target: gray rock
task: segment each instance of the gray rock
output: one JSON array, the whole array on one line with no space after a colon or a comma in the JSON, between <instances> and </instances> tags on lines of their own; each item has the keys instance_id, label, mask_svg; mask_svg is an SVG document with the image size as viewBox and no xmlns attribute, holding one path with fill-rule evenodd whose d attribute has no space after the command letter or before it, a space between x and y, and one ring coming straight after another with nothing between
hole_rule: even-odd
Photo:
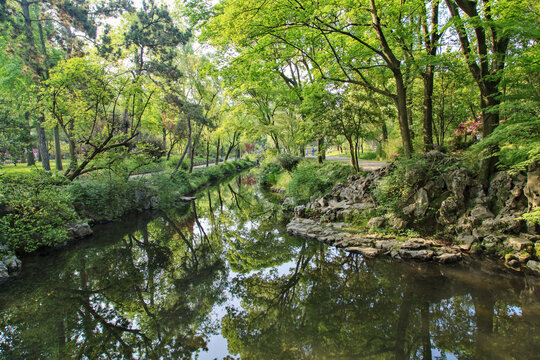
<instances>
[{"instance_id":1,"label":"gray rock","mask_svg":"<svg viewBox=\"0 0 540 360\"><path fill-rule=\"evenodd\" d=\"M507 246L512 248L517 251L520 251L530 246L531 246L532 248L533 244L530 240L523 238L512 237L508 238L506 242Z\"/></svg>"},{"instance_id":2,"label":"gray rock","mask_svg":"<svg viewBox=\"0 0 540 360\"><path fill-rule=\"evenodd\" d=\"M496 216L485 206L481 205L477 205L472 209L470 214L471 216L472 217L476 219L483 220L493 218Z\"/></svg>"},{"instance_id":3,"label":"gray rock","mask_svg":"<svg viewBox=\"0 0 540 360\"><path fill-rule=\"evenodd\" d=\"M7 266L2 262L0 262L0 283L2 283L8 280L9 278L9 272Z\"/></svg>"},{"instance_id":4,"label":"gray rock","mask_svg":"<svg viewBox=\"0 0 540 360\"><path fill-rule=\"evenodd\" d=\"M407 227L407 222L404 220L400 218L395 216L391 216L388 220L393 229L399 230L404 229Z\"/></svg>"},{"instance_id":5,"label":"gray rock","mask_svg":"<svg viewBox=\"0 0 540 360\"><path fill-rule=\"evenodd\" d=\"M460 203L453 197L449 197L442 202L439 211L439 215L438 219L439 223L446 225L455 223L457 219L457 212L460 207Z\"/></svg>"},{"instance_id":6,"label":"gray rock","mask_svg":"<svg viewBox=\"0 0 540 360\"><path fill-rule=\"evenodd\" d=\"M460 261L462 258L461 254L459 254L445 253L434 258L434 260L444 264L453 263Z\"/></svg>"},{"instance_id":7,"label":"gray rock","mask_svg":"<svg viewBox=\"0 0 540 360\"><path fill-rule=\"evenodd\" d=\"M368 222L368 226L371 228L382 228L384 225L386 221L387 220L383 217L373 217L375 218L371 218Z\"/></svg>"},{"instance_id":8,"label":"gray rock","mask_svg":"<svg viewBox=\"0 0 540 360\"><path fill-rule=\"evenodd\" d=\"M358 253L365 257L370 258L376 257L378 255L383 251L380 249L369 247L358 247L352 246L354 247L348 247L344 249L349 252Z\"/></svg>"},{"instance_id":9,"label":"gray rock","mask_svg":"<svg viewBox=\"0 0 540 360\"><path fill-rule=\"evenodd\" d=\"M507 265L511 267L519 267L519 261L515 259L512 259L508 261Z\"/></svg>"},{"instance_id":10,"label":"gray rock","mask_svg":"<svg viewBox=\"0 0 540 360\"><path fill-rule=\"evenodd\" d=\"M7 268L9 273L16 273L20 271L22 267L22 261L15 256L13 254L12 256L8 256L3 258L2 261L5 265Z\"/></svg>"},{"instance_id":11,"label":"gray rock","mask_svg":"<svg viewBox=\"0 0 540 360\"><path fill-rule=\"evenodd\" d=\"M294 209L295 216L300 217L304 217L305 215L306 210L306 206L304 205L298 205L300 206L296 206Z\"/></svg>"},{"instance_id":12,"label":"gray rock","mask_svg":"<svg viewBox=\"0 0 540 360\"><path fill-rule=\"evenodd\" d=\"M531 270L539 274L540 274L540 262L532 260L529 260L527 263L527 267Z\"/></svg>"},{"instance_id":13,"label":"gray rock","mask_svg":"<svg viewBox=\"0 0 540 360\"><path fill-rule=\"evenodd\" d=\"M427 261L432 259L435 253L431 250L412 250L400 249L398 250L397 250L400 257L400 258L405 259L412 259L420 261Z\"/></svg>"},{"instance_id":14,"label":"gray rock","mask_svg":"<svg viewBox=\"0 0 540 360\"><path fill-rule=\"evenodd\" d=\"M77 224L72 224L69 226L67 230L69 239L70 238L76 239L83 238L89 236L93 234L93 232L91 228L88 223L75 223Z\"/></svg>"},{"instance_id":15,"label":"gray rock","mask_svg":"<svg viewBox=\"0 0 540 360\"><path fill-rule=\"evenodd\" d=\"M290 197L288 197L283 201L282 206L284 210L291 210L293 209L295 205L295 201L294 198Z\"/></svg>"},{"instance_id":16,"label":"gray rock","mask_svg":"<svg viewBox=\"0 0 540 360\"><path fill-rule=\"evenodd\" d=\"M535 207L540 207L540 165L536 159L528 166L527 181L526 185L524 189L524 194L528 201L528 208L529 210Z\"/></svg>"},{"instance_id":17,"label":"gray rock","mask_svg":"<svg viewBox=\"0 0 540 360\"><path fill-rule=\"evenodd\" d=\"M471 179L468 173L464 168L458 168L450 172L445 173L443 177L447 187L453 194L455 198L463 200L465 196L464 197L465 190L471 183Z\"/></svg>"}]
</instances>

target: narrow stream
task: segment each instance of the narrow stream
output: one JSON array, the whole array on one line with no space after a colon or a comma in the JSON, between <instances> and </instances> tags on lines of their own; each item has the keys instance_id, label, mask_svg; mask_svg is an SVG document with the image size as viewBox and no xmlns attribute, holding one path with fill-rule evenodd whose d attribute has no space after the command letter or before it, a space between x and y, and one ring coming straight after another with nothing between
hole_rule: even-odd
<instances>
[{"instance_id":1,"label":"narrow stream","mask_svg":"<svg viewBox=\"0 0 540 360\"><path fill-rule=\"evenodd\" d=\"M404 263L385 259L367 260L314 242L287 236L273 195L261 192L253 175L246 173L232 180L201 191L196 201L168 213L145 213L126 217L122 221L96 227L94 236L69 247L25 258L22 274L0 286L0 359L410 359L540 359L540 278L510 272L489 261L465 263L449 266L427 263Z\"/></svg>"}]
</instances>

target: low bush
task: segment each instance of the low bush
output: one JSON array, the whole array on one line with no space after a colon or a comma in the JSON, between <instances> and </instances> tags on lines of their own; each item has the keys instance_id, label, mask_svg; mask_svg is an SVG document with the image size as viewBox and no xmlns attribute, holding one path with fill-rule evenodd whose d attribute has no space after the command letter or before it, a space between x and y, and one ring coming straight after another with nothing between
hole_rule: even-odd
<instances>
[{"instance_id":1,"label":"low bush","mask_svg":"<svg viewBox=\"0 0 540 360\"><path fill-rule=\"evenodd\" d=\"M282 153L277 157L277 161L278 161L282 168L289 172L293 172L291 171L298 165L301 160L301 157L293 155L289 153Z\"/></svg>"},{"instance_id":2,"label":"low bush","mask_svg":"<svg viewBox=\"0 0 540 360\"><path fill-rule=\"evenodd\" d=\"M278 176L282 172L282 167L278 163L271 161L263 162L260 168L259 175L259 182L264 186L269 186L275 184L277 180Z\"/></svg>"},{"instance_id":3,"label":"low bush","mask_svg":"<svg viewBox=\"0 0 540 360\"><path fill-rule=\"evenodd\" d=\"M313 196L321 196L327 193L337 184L346 180L348 176L352 174L353 170L351 166L345 163L331 162L326 162L323 164L319 164L313 161L302 161L297 167L292 174L292 178L287 187L287 193L299 200L306 200Z\"/></svg>"},{"instance_id":4,"label":"low bush","mask_svg":"<svg viewBox=\"0 0 540 360\"><path fill-rule=\"evenodd\" d=\"M49 246L64 242L67 238L66 223L77 220L77 215L73 208L73 201L70 193L65 190L58 182L63 183L64 181L44 173L42 178L31 176L20 178L15 182L0 180L0 231L1 241L11 249L20 252L30 252L44 246Z\"/></svg>"}]
</instances>

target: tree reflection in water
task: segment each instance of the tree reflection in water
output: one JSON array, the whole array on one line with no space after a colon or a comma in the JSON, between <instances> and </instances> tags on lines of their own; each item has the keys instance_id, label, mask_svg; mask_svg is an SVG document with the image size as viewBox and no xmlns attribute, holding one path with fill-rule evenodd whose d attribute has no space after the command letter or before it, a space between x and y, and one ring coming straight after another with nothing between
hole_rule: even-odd
<instances>
[{"instance_id":1,"label":"tree reflection in water","mask_svg":"<svg viewBox=\"0 0 540 360\"><path fill-rule=\"evenodd\" d=\"M157 358L177 359L198 357L207 349L211 358L225 355L212 348L211 337L221 333L227 341L230 354L246 359L289 359L346 358L391 359L457 357L467 359L534 359L540 352L540 302L538 298L538 279L511 274L486 261L449 267L432 264L408 264L383 260L368 260L327 248L320 244L286 236L281 216L271 194L262 193L254 184L254 176L248 175L200 192L197 201L165 214L138 214L121 222L101 226L94 237L71 247L26 259L23 274L0 288L0 357L4 359L71 358L90 359ZM225 315L222 320L215 317L223 307Z\"/></svg>"}]
</instances>

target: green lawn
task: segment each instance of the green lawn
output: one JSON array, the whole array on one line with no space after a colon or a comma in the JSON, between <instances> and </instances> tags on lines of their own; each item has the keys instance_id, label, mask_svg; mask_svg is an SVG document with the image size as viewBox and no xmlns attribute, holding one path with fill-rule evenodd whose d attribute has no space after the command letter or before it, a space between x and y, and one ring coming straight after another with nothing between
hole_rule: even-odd
<instances>
[{"instance_id":1,"label":"green lawn","mask_svg":"<svg viewBox=\"0 0 540 360\"><path fill-rule=\"evenodd\" d=\"M38 169L42 169L41 162L36 162L36 165L32 166L27 166L26 163L20 163L15 166L14 164L10 164L0 165L0 174L15 175L21 175L28 174L37 170ZM69 159L64 159L62 162L64 170L69 166ZM50 161L51 170L56 173L56 165L54 160Z\"/></svg>"}]
</instances>

